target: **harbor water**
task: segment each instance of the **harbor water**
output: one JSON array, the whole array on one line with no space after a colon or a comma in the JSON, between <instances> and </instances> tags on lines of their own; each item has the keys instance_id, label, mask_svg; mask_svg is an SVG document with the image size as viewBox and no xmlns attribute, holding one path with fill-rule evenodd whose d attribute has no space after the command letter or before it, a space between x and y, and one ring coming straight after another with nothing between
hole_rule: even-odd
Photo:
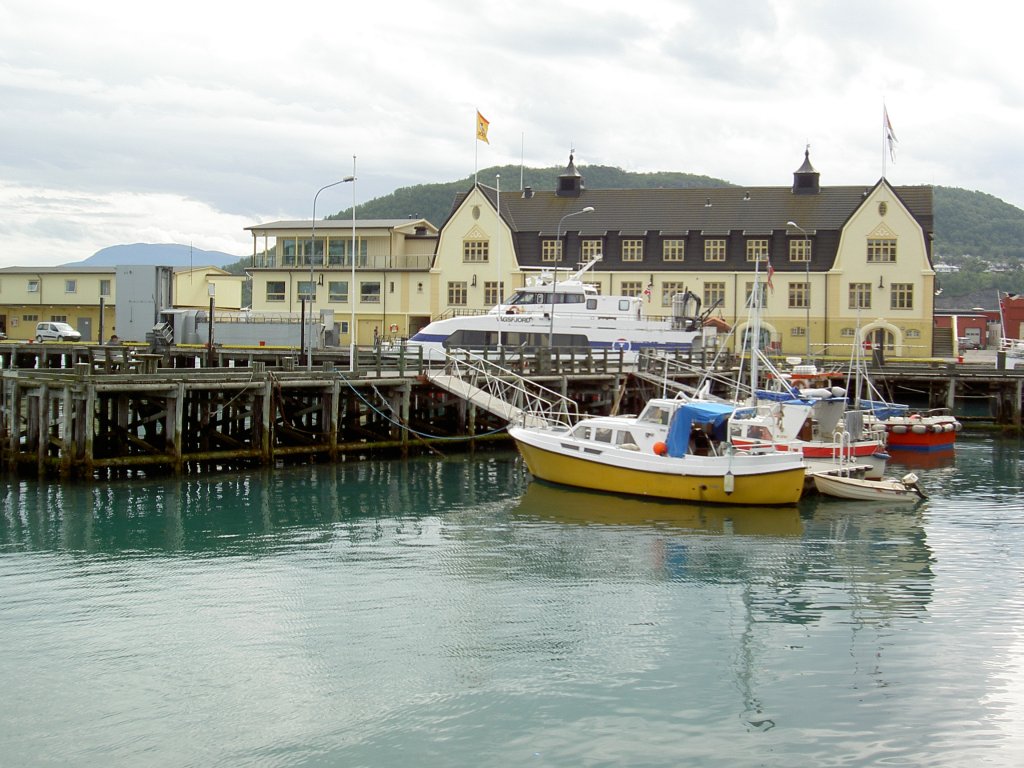
<instances>
[{"instance_id":1,"label":"harbor water","mask_svg":"<svg viewBox=\"0 0 1024 768\"><path fill-rule=\"evenodd\" d=\"M1017 766L1024 760L1024 507L1019 440L966 436L953 455L894 457L889 475L913 469L931 498L918 505L890 505L807 498L797 509L704 508L573 491L535 483L513 451L128 482L67 484L7 479L0 486L0 764L7 766L723 766Z\"/></svg>"}]
</instances>

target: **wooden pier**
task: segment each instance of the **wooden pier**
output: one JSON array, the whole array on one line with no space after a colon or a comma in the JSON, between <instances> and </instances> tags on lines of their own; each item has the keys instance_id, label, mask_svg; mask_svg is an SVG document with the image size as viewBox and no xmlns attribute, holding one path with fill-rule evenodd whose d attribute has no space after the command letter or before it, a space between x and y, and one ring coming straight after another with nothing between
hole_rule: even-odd
<instances>
[{"instance_id":1,"label":"wooden pier","mask_svg":"<svg viewBox=\"0 0 1024 768\"><path fill-rule=\"evenodd\" d=\"M176 350L169 355L110 348L40 349L49 345L37 345L35 350L10 353L10 363L36 356L31 368L4 368L0 424L3 472L72 477L128 476L152 472L183 473L311 460L336 461L373 452L410 453L474 448L481 442L504 437L505 422L428 382L423 361L360 349L355 366L316 359L309 370L297 364L295 350L219 350L212 359L223 366L194 367L212 360L205 350ZM589 414L605 412L621 398L626 376L619 354L603 357L517 360L550 386L572 395ZM195 359L190 367L166 365L170 362Z\"/></svg>"},{"instance_id":2,"label":"wooden pier","mask_svg":"<svg viewBox=\"0 0 1024 768\"><path fill-rule=\"evenodd\" d=\"M403 455L425 451L472 450L480 443L505 437L503 420L428 381L426 362L405 350L357 349L356 361L348 361L348 350L317 353L309 367L295 349L174 347L166 350L62 344L1 344L2 388L0 407L0 472L89 478L211 471L295 461L336 461L381 452ZM1020 432L1024 371L932 360L928 363L888 364L868 371L888 399L924 408L949 407L964 421L987 421ZM624 365L620 354L556 356L544 351L534 356L495 356L499 364L579 403L581 413L638 412L649 397L662 394L658 383L664 372L657 361L637 367ZM671 375L676 384L694 386L703 368L690 360L690 372ZM736 374L727 361L719 371L724 378Z\"/></svg>"}]
</instances>

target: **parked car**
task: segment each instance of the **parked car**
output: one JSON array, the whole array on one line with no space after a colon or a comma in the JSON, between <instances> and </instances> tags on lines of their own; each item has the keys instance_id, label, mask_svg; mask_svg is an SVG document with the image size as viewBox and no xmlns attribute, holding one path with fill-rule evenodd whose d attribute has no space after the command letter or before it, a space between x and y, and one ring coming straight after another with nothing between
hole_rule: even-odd
<instances>
[{"instance_id":1,"label":"parked car","mask_svg":"<svg viewBox=\"0 0 1024 768\"><path fill-rule=\"evenodd\" d=\"M958 348L962 350L972 350L981 348L980 343L977 339L970 337L958 337Z\"/></svg>"},{"instance_id":2,"label":"parked car","mask_svg":"<svg viewBox=\"0 0 1024 768\"><path fill-rule=\"evenodd\" d=\"M36 331L35 342L41 342L50 340L63 341L81 341L81 334L67 323L61 322L41 322L37 324Z\"/></svg>"}]
</instances>

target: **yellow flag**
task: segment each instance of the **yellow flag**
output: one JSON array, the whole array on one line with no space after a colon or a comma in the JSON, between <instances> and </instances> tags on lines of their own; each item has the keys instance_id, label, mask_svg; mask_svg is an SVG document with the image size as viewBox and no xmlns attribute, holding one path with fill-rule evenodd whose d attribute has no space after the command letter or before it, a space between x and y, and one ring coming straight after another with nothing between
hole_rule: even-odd
<instances>
[{"instance_id":1,"label":"yellow flag","mask_svg":"<svg viewBox=\"0 0 1024 768\"><path fill-rule=\"evenodd\" d=\"M489 144L489 141L487 137L487 133L489 125L489 121L483 117L481 113L477 110L476 119L476 135L477 139Z\"/></svg>"}]
</instances>

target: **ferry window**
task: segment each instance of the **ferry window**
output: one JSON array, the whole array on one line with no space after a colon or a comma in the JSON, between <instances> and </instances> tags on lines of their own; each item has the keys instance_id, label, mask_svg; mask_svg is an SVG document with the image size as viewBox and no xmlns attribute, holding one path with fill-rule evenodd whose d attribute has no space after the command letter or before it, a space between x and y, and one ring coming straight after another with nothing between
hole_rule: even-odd
<instances>
[{"instance_id":1,"label":"ferry window","mask_svg":"<svg viewBox=\"0 0 1024 768\"><path fill-rule=\"evenodd\" d=\"M595 430L594 439L596 442L611 443L613 431L608 428L596 428Z\"/></svg>"},{"instance_id":2,"label":"ferry window","mask_svg":"<svg viewBox=\"0 0 1024 768\"><path fill-rule=\"evenodd\" d=\"M285 293L285 281L268 281L266 284L266 302L284 302L286 298Z\"/></svg>"},{"instance_id":3,"label":"ferry window","mask_svg":"<svg viewBox=\"0 0 1024 768\"><path fill-rule=\"evenodd\" d=\"M589 427L581 426L576 428L573 432L573 436L578 439L585 440L591 440L591 430Z\"/></svg>"},{"instance_id":4,"label":"ferry window","mask_svg":"<svg viewBox=\"0 0 1024 768\"><path fill-rule=\"evenodd\" d=\"M586 336L578 334L554 334L553 343L555 347L566 348L589 349L589 341ZM547 338L544 338L544 345L547 346Z\"/></svg>"},{"instance_id":5,"label":"ferry window","mask_svg":"<svg viewBox=\"0 0 1024 768\"><path fill-rule=\"evenodd\" d=\"M336 303L347 303L349 299L349 292L348 281L329 281L328 286L328 301Z\"/></svg>"},{"instance_id":6,"label":"ferry window","mask_svg":"<svg viewBox=\"0 0 1024 768\"><path fill-rule=\"evenodd\" d=\"M593 298L589 298L586 303L586 309L591 310L597 310L597 300Z\"/></svg>"},{"instance_id":7,"label":"ferry window","mask_svg":"<svg viewBox=\"0 0 1024 768\"><path fill-rule=\"evenodd\" d=\"M628 312L630 307L630 301L627 299L620 299L618 302L618 307L619 311L624 312Z\"/></svg>"},{"instance_id":8,"label":"ferry window","mask_svg":"<svg viewBox=\"0 0 1024 768\"><path fill-rule=\"evenodd\" d=\"M376 281L364 282L360 283L360 301L364 303L380 303L381 291L381 283Z\"/></svg>"}]
</instances>

